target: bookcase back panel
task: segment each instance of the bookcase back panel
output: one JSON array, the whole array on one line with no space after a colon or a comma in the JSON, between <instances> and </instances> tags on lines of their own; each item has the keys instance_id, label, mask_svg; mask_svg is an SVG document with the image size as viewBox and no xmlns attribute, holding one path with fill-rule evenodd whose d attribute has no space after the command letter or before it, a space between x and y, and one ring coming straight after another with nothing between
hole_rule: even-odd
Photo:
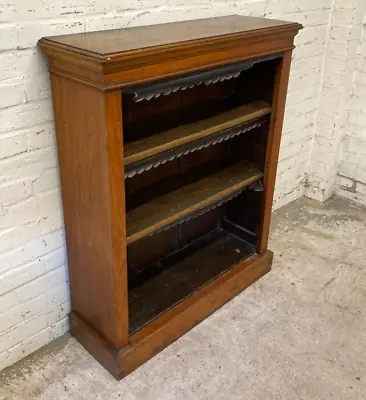
<instances>
[{"instance_id":1,"label":"bookcase back panel","mask_svg":"<svg viewBox=\"0 0 366 400\"><path fill-rule=\"evenodd\" d=\"M248 161L254 164L260 169L264 172L266 154L268 141L268 137L269 127L268 123L264 123L263 125L255 129L249 131L244 134L239 136L233 140L231 145L232 157L234 159L243 159Z\"/></svg>"},{"instance_id":2,"label":"bookcase back panel","mask_svg":"<svg viewBox=\"0 0 366 400\"><path fill-rule=\"evenodd\" d=\"M247 70L242 74L239 77L236 82L236 93L243 103L251 102L257 100L263 100L269 103L272 103L276 69L281 60L282 59L275 59L269 61L258 63L254 67Z\"/></svg>"}]
</instances>

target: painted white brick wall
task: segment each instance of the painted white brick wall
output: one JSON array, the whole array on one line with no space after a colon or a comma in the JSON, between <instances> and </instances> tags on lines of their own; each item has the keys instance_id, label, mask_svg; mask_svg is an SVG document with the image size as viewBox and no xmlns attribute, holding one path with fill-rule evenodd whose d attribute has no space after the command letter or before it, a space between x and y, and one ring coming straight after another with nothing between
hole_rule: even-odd
<instances>
[{"instance_id":1,"label":"painted white brick wall","mask_svg":"<svg viewBox=\"0 0 366 400\"><path fill-rule=\"evenodd\" d=\"M362 7L358 7L354 14L353 29L353 36L356 43L358 42L357 50L355 53L354 72L350 95L347 108L347 118L343 134L341 138L340 164L336 184L336 190L337 194L366 206L366 4L362 3ZM345 22L349 23L349 19Z\"/></svg>"},{"instance_id":2,"label":"painted white brick wall","mask_svg":"<svg viewBox=\"0 0 366 400\"><path fill-rule=\"evenodd\" d=\"M366 2L362 0L333 0L330 15L319 101L317 108L316 123L305 193L309 197L322 201L328 200L334 193L366 205L366 167L365 156L366 140L365 136L366 122L366 60L365 56L366 46L366 38L363 18L366 11Z\"/></svg>"},{"instance_id":3,"label":"painted white brick wall","mask_svg":"<svg viewBox=\"0 0 366 400\"><path fill-rule=\"evenodd\" d=\"M297 21L304 25L304 29L300 31L295 41L296 47L294 52L283 132L275 195L274 207L278 208L304 195L306 186L313 137L322 76L322 71L332 0L311 1L305 0L271 0L266 2L265 17Z\"/></svg>"},{"instance_id":4,"label":"painted white brick wall","mask_svg":"<svg viewBox=\"0 0 366 400\"><path fill-rule=\"evenodd\" d=\"M339 75L344 69L342 59L357 47L348 49L347 40L357 34L348 28L353 26L353 1L347 0L162 0L79 0L71 2L67 0L14 0L10 1L2 0L0 7L0 370L32 352L68 330L67 314L70 308L68 288L67 265L59 184L58 167L49 80L45 58L36 47L37 40L43 36L209 17L236 13L297 21L306 25L296 39L297 48L294 53L276 189L275 208L283 205L303 195L308 185L307 174L314 142L315 122L320 128L332 126L332 112L337 109L337 92L342 92L342 79ZM356 110L352 115L354 131L349 131L349 139L357 130L358 140L365 136L359 121L366 118L356 111L362 106L354 97L352 105ZM332 132L324 139L317 127L317 141L323 141L325 145L313 153L314 161L327 148ZM332 57L329 77L324 77L326 50ZM359 69L359 79L365 81L366 69L365 65ZM320 94L326 101L318 114ZM348 145L346 154L351 154L356 144ZM314 177L322 174L312 169ZM330 22L334 23L334 30L329 30Z\"/></svg>"}]
</instances>

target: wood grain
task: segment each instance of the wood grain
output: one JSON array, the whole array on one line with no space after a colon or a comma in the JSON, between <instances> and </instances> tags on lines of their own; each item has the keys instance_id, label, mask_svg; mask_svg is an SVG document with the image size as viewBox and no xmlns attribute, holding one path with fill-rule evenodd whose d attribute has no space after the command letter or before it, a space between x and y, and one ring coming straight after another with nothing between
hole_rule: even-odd
<instances>
[{"instance_id":1,"label":"wood grain","mask_svg":"<svg viewBox=\"0 0 366 400\"><path fill-rule=\"evenodd\" d=\"M91 354L103 365L105 369L111 373L116 379L121 379L122 377L119 366L118 355L119 351L107 341L94 329L89 325L79 316L73 310L69 315L72 333L72 334L84 347Z\"/></svg>"},{"instance_id":2,"label":"wood grain","mask_svg":"<svg viewBox=\"0 0 366 400\"><path fill-rule=\"evenodd\" d=\"M132 210L127 213L127 245L158 230L200 209L212 204L261 178L263 174L261 171L249 165L245 162L241 162L224 169L198 181L180 188L163 196L157 198Z\"/></svg>"},{"instance_id":3,"label":"wood grain","mask_svg":"<svg viewBox=\"0 0 366 400\"><path fill-rule=\"evenodd\" d=\"M292 55L291 50L284 55L282 62L278 65L276 73L273 101L273 112L270 123L266 156L263 187L264 185L264 191L262 197L261 211L259 227L259 239L257 248L257 252L261 254L265 252L268 246L268 241L274 194L281 138L284 116L288 84L289 80Z\"/></svg>"},{"instance_id":4,"label":"wood grain","mask_svg":"<svg viewBox=\"0 0 366 400\"><path fill-rule=\"evenodd\" d=\"M116 333L119 343L125 344L128 340L126 331L129 323L126 305L128 301L127 280L127 272L126 267L127 263L126 238L126 215L124 183L123 149L122 112L122 96L121 91L118 90L105 93L105 122L107 134L109 178L111 221L113 278L113 288L115 311L116 329Z\"/></svg>"},{"instance_id":5,"label":"wood grain","mask_svg":"<svg viewBox=\"0 0 366 400\"><path fill-rule=\"evenodd\" d=\"M107 340L116 347L124 346L128 341L126 260L124 243L125 239L123 176L122 149L121 144L122 138L120 96L116 93L105 94L92 88L59 76L51 76L62 190L71 292L72 309L76 312ZM109 154L108 148L113 148Z\"/></svg>"},{"instance_id":6,"label":"wood grain","mask_svg":"<svg viewBox=\"0 0 366 400\"><path fill-rule=\"evenodd\" d=\"M213 117L199 121L195 123L180 126L176 128L156 134L146 138L125 144L124 163L127 165L177 147L214 134L224 130L250 121L261 117L270 114L271 108L266 102L256 102L251 104L245 105L219 114Z\"/></svg>"},{"instance_id":7,"label":"wood grain","mask_svg":"<svg viewBox=\"0 0 366 400\"><path fill-rule=\"evenodd\" d=\"M259 56L281 52L293 48L293 38L301 28L300 24L288 22L240 16L224 17L124 29L45 38L38 43L49 58L49 69L55 73L67 76L71 79L82 81L101 90L120 88L132 84L137 84L178 75L183 72L191 72L227 64L228 60L237 62Z\"/></svg>"},{"instance_id":8,"label":"wood grain","mask_svg":"<svg viewBox=\"0 0 366 400\"><path fill-rule=\"evenodd\" d=\"M280 27L294 27L295 23L270 19L249 17L236 15L232 15L224 17L201 19L190 21L186 21L120 29L59 36L44 38L49 42L53 42L66 48L72 48L73 52L85 53L91 56L107 56L112 57L118 54L136 51L140 53L151 47L177 46L181 47L183 43L201 39L213 39L222 36L244 33L252 35L257 31L263 30L267 30Z\"/></svg>"}]
</instances>

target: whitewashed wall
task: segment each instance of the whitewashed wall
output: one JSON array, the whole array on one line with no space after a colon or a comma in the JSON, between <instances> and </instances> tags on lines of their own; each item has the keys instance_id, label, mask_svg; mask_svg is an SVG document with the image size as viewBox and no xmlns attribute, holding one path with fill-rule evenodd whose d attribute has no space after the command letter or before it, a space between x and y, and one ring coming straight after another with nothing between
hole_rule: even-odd
<instances>
[{"instance_id":1,"label":"whitewashed wall","mask_svg":"<svg viewBox=\"0 0 366 400\"><path fill-rule=\"evenodd\" d=\"M355 42L352 80L350 90L350 95L346 110L347 117L344 129L341 136L341 141L340 162L336 185L336 190L337 194L350 199L362 205L366 205L366 2L362 1L361 6L354 10L353 34Z\"/></svg>"},{"instance_id":2,"label":"whitewashed wall","mask_svg":"<svg viewBox=\"0 0 366 400\"><path fill-rule=\"evenodd\" d=\"M353 27L353 20L343 20L341 4L354 2L347 0L235 0L229 1L207 0L76 0L72 2L64 0L0 0L0 370L39 348L68 330L67 314L70 308L57 158L48 73L45 59L36 46L38 39L43 36L200 18L238 13L297 21L305 25L296 40L297 48L294 54L276 189L275 208L283 205L303 195L306 189L310 195L317 197L319 183L307 180L310 166L312 176L321 177L323 166L313 168L310 164L312 149L321 136L319 129L314 140L315 122L322 124L322 115L317 113L321 100L334 96L328 93L328 81L324 74L327 66L326 55L341 50L343 41L342 31L331 29L330 23L337 22ZM357 140L365 137L363 130L350 128L344 142L348 155L357 144L347 145L357 130ZM366 66L360 62L357 77L364 80ZM346 175L347 155L342 162L342 174ZM334 69L343 67L336 60ZM358 110L355 98L352 106ZM361 183L361 177L352 177ZM355 119L351 126L358 126ZM336 81L329 84L336 86Z\"/></svg>"},{"instance_id":3,"label":"whitewashed wall","mask_svg":"<svg viewBox=\"0 0 366 400\"><path fill-rule=\"evenodd\" d=\"M328 200L335 192L354 200L361 199L366 193L362 183L366 183L366 138L363 127L366 127L366 113L365 109L366 93L362 86L366 83L365 77L366 65L365 58L366 42L361 46L362 35L364 35L363 18L366 11L366 0L334 0L331 8L330 17L329 33L327 37L325 58L313 145L306 191L306 195L321 201Z\"/></svg>"},{"instance_id":4,"label":"whitewashed wall","mask_svg":"<svg viewBox=\"0 0 366 400\"><path fill-rule=\"evenodd\" d=\"M307 185L307 179L310 157L313 146L313 139L325 58L327 37L329 26L332 0L276 0L267 2L265 10L266 17L297 21L304 25L304 29L300 31L295 41L296 47L293 56L293 61L289 85L289 90L281 146L280 160L278 169L274 207L278 208L304 195Z\"/></svg>"}]
</instances>

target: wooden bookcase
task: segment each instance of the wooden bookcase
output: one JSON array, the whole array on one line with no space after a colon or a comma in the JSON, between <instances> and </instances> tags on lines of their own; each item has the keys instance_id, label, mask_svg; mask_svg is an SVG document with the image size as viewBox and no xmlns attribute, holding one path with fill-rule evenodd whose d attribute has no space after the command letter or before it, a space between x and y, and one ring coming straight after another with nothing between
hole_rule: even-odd
<instances>
[{"instance_id":1,"label":"wooden bookcase","mask_svg":"<svg viewBox=\"0 0 366 400\"><path fill-rule=\"evenodd\" d=\"M245 288L270 270L273 257L267 245L281 133L294 37L302 26L295 23L239 16L217 18L40 39L40 46L48 57L52 88L60 168L72 303L71 322L72 332L79 342L117 378L121 378L178 338Z\"/></svg>"}]
</instances>

